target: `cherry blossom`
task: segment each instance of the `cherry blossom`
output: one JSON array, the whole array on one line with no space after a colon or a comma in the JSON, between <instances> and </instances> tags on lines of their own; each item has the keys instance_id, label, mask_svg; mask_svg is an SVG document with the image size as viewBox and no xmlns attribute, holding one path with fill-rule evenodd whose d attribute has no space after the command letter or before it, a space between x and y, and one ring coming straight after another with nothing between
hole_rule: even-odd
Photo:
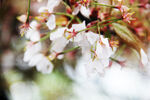
<instances>
[{"instance_id":1,"label":"cherry blossom","mask_svg":"<svg viewBox=\"0 0 150 100\"><path fill-rule=\"evenodd\" d=\"M140 39L132 32L138 33L138 31L134 31L136 27L132 27L130 22L135 19L132 17L133 13L129 7L132 5L128 5L124 5L123 1L119 0L113 3L108 0L102 1L104 0L68 0L67 2L63 0L48 0L47 5L39 8L39 15L35 16L36 15L30 16L19 16L23 19L27 18L27 24L22 20L20 20L26 24L22 24L22 31L26 31L25 37L29 42L26 47L24 55L24 61L28 63L29 66L36 66L37 70L43 73L51 73L54 67L52 61L58 59L66 58L67 53L80 51L81 55L78 59L82 56L84 58L85 66L94 72L103 73L106 67L114 63L109 63L115 61L121 65L125 64L119 60L116 60L111 57L116 57L122 55L120 54L121 50L117 55L116 52L121 48L117 48L123 44L130 45L134 49L140 48L142 47L135 46L136 42L140 42L142 43ZM148 64L148 59L146 54L142 48L139 52L141 58L141 62L144 66ZM118 25L125 25L129 24L128 27L118 29L121 31L116 31L115 28L114 23L121 23ZM59 5L63 5L61 10L54 9ZM120 21L129 22L125 24ZM65 20L66 24L61 25ZM145 31L143 33L148 31L144 27ZM130 0L132 4L134 0ZM109 9L109 12L104 11ZM132 30L131 32L125 30ZM80 12L83 16L78 13ZM77 56L73 55L75 59L75 57ZM145 41L147 40L142 40Z\"/></svg>"},{"instance_id":2,"label":"cherry blossom","mask_svg":"<svg viewBox=\"0 0 150 100\"><path fill-rule=\"evenodd\" d=\"M51 50L57 52L62 52L65 47L69 42L69 41L71 42L80 43L84 43L80 41L85 39L81 38L83 37L84 32L77 33L79 32L77 31L79 31L86 28L85 23L84 21L83 23L79 24L73 24L71 28L70 29L63 27L65 28L60 28L55 31L51 33L50 38L50 39L52 42L52 46Z\"/></svg>"},{"instance_id":3,"label":"cherry blossom","mask_svg":"<svg viewBox=\"0 0 150 100\"><path fill-rule=\"evenodd\" d=\"M56 25L55 20L56 22L55 16L56 15L52 14L55 7L59 5L61 1L62 0L48 0L47 6L46 7L42 7L39 9L39 13L44 14L44 16L48 19L47 20L46 24L49 29L52 30L56 27ZM47 18L47 17L48 17L49 18Z\"/></svg>"},{"instance_id":4,"label":"cherry blossom","mask_svg":"<svg viewBox=\"0 0 150 100\"><path fill-rule=\"evenodd\" d=\"M36 66L37 70L43 73L50 73L51 72L53 68L53 64L48 60L48 58L41 53L42 47L41 48L41 43L35 43L37 44L27 45L27 46L24 56L24 61L29 63L29 67L30 65L31 67Z\"/></svg>"},{"instance_id":5,"label":"cherry blossom","mask_svg":"<svg viewBox=\"0 0 150 100\"><path fill-rule=\"evenodd\" d=\"M41 56L40 54L38 58L39 60L39 61L36 65L37 70L43 73L51 73L53 69L53 65L45 56L41 54Z\"/></svg>"},{"instance_id":6,"label":"cherry blossom","mask_svg":"<svg viewBox=\"0 0 150 100\"><path fill-rule=\"evenodd\" d=\"M89 9L88 6L90 2L90 0L79 0L79 1L75 3L75 7L72 13L73 15L77 15L80 11L82 15L88 18L89 18L89 17L91 13L90 7Z\"/></svg>"},{"instance_id":7,"label":"cherry blossom","mask_svg":"<svg viewBox=\"0 0 150 100\"><path fill-rule=\"evenodd\" d=\"M36 54L41 51L42 48L41 43L33 44L31 41L29 44L28 42L28 46L27 44L26 50L24 54L24 59L22 59L26 62L30 61L32 57Z\"/></svg>"},{"instance_id":8,"label":"cherry blossom","mask_svg":"<svg viewBox=\"0 0 150 100\"><path fill-rule=\"evenodd\" d=\"M91 14L91 10L90 9L85 7L85 6L80 5L76 7L72 13L73 15L77 15L80 11L81 13L81 14L88 18L89 18L90 14Z\"/></svg>"},{"instance_id":9,"label":"cherry blossom","mask_svg":"<svg viewBox=\"0 0 150 100\"><path fill-rule=\"evenodd\" d=\"M41 40L40 39L40 34L38 28L38 24L39 26L38 22L34 21L33 20L30 24L30 28L28 29L26 34L25 35L26 38L34 42Z\"/></svg>"},{"instance_id":10,"label":"cherry blossom","mask_svg":"<svg viewBox=\"0 0 150 100\"><path fill-rule=\"evenodd\" d=\"M96 46L96 53L98 58L101 59L106 59L104 58L108 59L109 59L109 58L113 53L112 48L111 48L109 43L108 38L104 38L101 34L100 39L97 43Z\"/></svg>"}]
</instances>

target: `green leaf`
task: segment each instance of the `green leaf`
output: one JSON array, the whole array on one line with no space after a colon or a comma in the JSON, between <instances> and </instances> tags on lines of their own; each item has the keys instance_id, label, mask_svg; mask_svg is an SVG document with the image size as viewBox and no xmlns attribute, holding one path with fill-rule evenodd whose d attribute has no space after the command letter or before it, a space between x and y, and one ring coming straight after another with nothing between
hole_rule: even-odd
<instances>
[{"instance_id":1,"label":"green leaf","mask_svg":"<svg viewBox=\"0 0 150 100\"><path fill-rule=\"evenodd\" d=\"M116 23L111 24L113 25L114 30L115 30L117 35L125 42L129 45L132 46L138 51L142 48L143 48L143 44L142 43L137 36L130 31L126 26Z\"/></svg>"}]
</instances>

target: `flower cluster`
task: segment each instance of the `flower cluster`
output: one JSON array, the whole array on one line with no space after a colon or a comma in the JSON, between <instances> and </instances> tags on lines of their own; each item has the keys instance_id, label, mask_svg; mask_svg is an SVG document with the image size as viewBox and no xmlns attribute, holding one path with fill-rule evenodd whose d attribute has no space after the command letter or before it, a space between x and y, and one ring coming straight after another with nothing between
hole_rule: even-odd
<instances>
[{"instance_id":1,"label":"flower cluster","mask_svg":"<svg viewBox=\"0 0 150 100\"><path fill-rule=\"evenodd\" d=\"M39 8L38 12L38 16L33 16L29 15L30 9L28 11L28 16L21 16L17 19L21 20L25 19L24 23L21 27L21 32L25 30L24 35L28 40L26 48L24 55L24 62L28 62L29 66L36 66L37 70L43 73L50 73L53 69L54 65L53 64L53 60L57 59L61 59L65 58L65 54L69 53L73 51L80 50L81 52L81 56L85 57L85 64L86 68L95 71L99 73L103 73L104 69L112 64L112 60L120 64L122 62L116 59L120 46L124 44L130 45L134 48L139 52L142 64L146 65L148 61L146 54L142 46L137 47L133 45L140 41L137 36L131 33L128 29L126 31L122 23L124 22L130 25L133 19L132 16L133 14L128 7L119 2L115 5L110 4L108 3L104 3L100 0L48 0L47 5ZM105 11L104 8L108 8L109 12ZM114 15L110 12L118 13ZM117 28L118 24L122 27ZM64 22L65 20L65 24L59 24ZM60 7L62 9L56 9ZM112 24L116 22L117 24ZM121 41L124 40L124 42Z\"/></svg>"}]
</instances>

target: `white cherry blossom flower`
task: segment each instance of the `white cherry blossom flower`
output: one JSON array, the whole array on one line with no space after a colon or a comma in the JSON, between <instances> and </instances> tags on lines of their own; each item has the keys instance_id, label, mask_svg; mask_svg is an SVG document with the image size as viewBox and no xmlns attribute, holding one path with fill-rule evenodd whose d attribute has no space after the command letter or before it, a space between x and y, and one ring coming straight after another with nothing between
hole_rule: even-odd
<instances>
[{"instance_id":1,"label":"white cherry blossom flower","mask_svg":"<svg viewBox=\"0 0 150 100\"><path fill-rule=\"evenodd\" d=\"M43 73L47 74L52 72L53 68L53 64L42 54L41 55L40 54L38 58L39 60L39 61L36 65L37 70Z\"/></svg>"},{"instance_id":2,"label":"white cherry blossom flower","mask_svg":"<svg viewBox=\"0 0 150 100\"><path fill-rule=\"evenodd\" d=\"M56 21L55 15L51 14L53 15L50 15L47 22L46 23L47 27L51 30L55 29L56 25L55 21Z\"/></svg>"},{"instance_id":3,"label":"white cherry blossom flower","mask_svg":"<svg viewBox=\"0 0 150 100\"><path fill-rule=\"evenodd\" d=\"M49 29L52 30L55 29L56 26L56 19L54 14L51 14L51 13L53 13L53 11L55 7L58 6L60 4L61 0L48 0L47 6L46 7L42 7L39 9L39 13L47 13L47 12L50 13L48 14L48 18L46 24ZM50 14L50 15L49 15Z\"/></svg>"},{"instance_id":4,"label":"white cherry blossom flower","mask_svg":"<svg viewBox=\"0 0 150 100\"><path fill-rule=\"evenodd\" d=\"M42 47L41 48L41 43L37 43L35 44L31 44L31 46L27 45L26 50L24 54L24 56L23 60L26 62L30 61L33 56L37 53L41 51Z\"/></svg>"},{"instance_id":5,"label":"white cherry blossom flower","mask_svg":"<svg viewBox=\"0 0 150 100\"><path fill-rule=\"evenodd\" d=\"M51 51L54 51L58 53L63 51L66 46L69 42L65 37L60 37L62 38L59 38L55 40L52 41L52 44Z\"/></svg>"},{"instance_id":6,"label":"white cherry blossom flower","mask_svg":"<svg viewBox=\"0 0 150 100\"><path fill-rule=\"evenodd\" d=\"M36 64L42 60L42 56L44 56L40 53L36 53L38 54L33 55L29 62L29 66L34 67L32 66L36 66Z\"/></svg>"},{"instance_id":7,"label":"white cherry blossom flower","mask_svg":"<svg viewBox=\"0 0 150 100\"><path fill-rule=\"evenodd\" d=\"M103 37L102 35L99 35L92 32L90 32L87 34L87 38L91 45L91 46L95 46L94 48L90 48L93 50L88 50L90 52L84 53L86 55L84 55L86 58L85 62L88 62L84 65L88 66L89 69L94 71L95 73L95 71L101 74L103 73L105 68L108 67L109 63L109 57L115 52L113 52L111 47L109 45L108 39ZM92 57L92 53L93 53L94 57ZM90 51L94 51L92 52Z\"/></svg>"},{"instance_id":8,"label":"white cherry blossom flower","mask_svg":"<svg viewBox=\"0 0 150 100\"><path fill-rule=\"evenodd\" d=\"M78 33L78 31L84 30L83 29L86 29L85 21L83 21L81 24L73 24L72 27L66 31L69 31L69 32L66 32L65 37L68 38L70 41L77 42L81 41L84 33L85 33L85 31L83 31ZM70 32L70 33L69 33ZM69 37L69 38L68 37Z\"/></svg>"},{"instance_id":9,"label":"white cherry blossom flower","mask_svg":"<svg viewBox=\"0 0 150 100\"><path fill-rule=\"evenodd\" d=\"M70 42L74 42L79 44L84 43L83 40L85 40L85 32L83 32L77 33L77 32L86 28L85 23L84 21L83 23L79 24L73 24L71 28L69 29L65 28L67 27L59 28L55 31L51 33L50 38L50 39L52 42L52 46L51 51L60 52L62 52L66 46L69 42L70 40ZM67 31L67 32L64 31L68 30ZM79 46L81 46L80 44Z\"/></svg>"},{"instance_id":10,"label":"white cherry blossom flower","mask_svg":"<svg viewBox=\"0 0 150 100\"><path fill-rule=\"evenodd\" d=\"M97 59L93 60L92 59L88 61L86 65L89 69L90 67L90 70L94 70L93 71L98 73L101 74L104 72L104 68L108 67L104 65L103 64L100 60Z\"/></svg>"},{"instance_id":11,"label":"white cherry blossom flower","mask_svg":"<svg viewBox=\"0 0 150 100\"><path fill-rule=\"evenodd\" d=\"M32 21L30 24L30 28L28 29L26 34L25 35L26 38L34 42L41 40L40 39L40 34L38 28L37 30L38 24L38 22L36 21Z\"/></svg>"},{"instance_id":12,"label":"white cherry blossom flower","mask_svg":"<svg viewBox=\"0 0 150 100\"><path fill-rule=\"evenodd\" d=\"M25 14L18 16L17 18L20 22L25 23L27 19L27 15L23 15Z\"/></svg>"},{"instance_id":13,"label":"white cherry blossom flower","mask_svg":"<svg viewBox=\"0 0 150 100\"><path fill-rule=\"evenodd\" d=\"M73 24L71 28L71 30L75 29L75 31L79 31L85 29L86 29L85 21L81 22L83 23L77 24Z\"/></svg>"},{"instance_id":14,"label":"white cherry blossom flower","mask_svg":"<svg viewBox=\"0 0 150 100\"><path fill-rule=\"evenodd\" d=\"M47 57L42 54L41 52L42 46L41 48L41 43L37 43L30 46L26 46L28 47L25 49L27 49L24 55L24 61L27 62L28 62L29 66L34 67L32 66L36 66L37 70L43 73L51 73L53 68L53 64L49 61Z\"/></svg>"},{"instance_id":15,"label":"white cherry blossom flower","mask_svg":"<svg viewBox=\"0 0 150 100\"><path fill-rule=\"evenodd\" d=\"M40 7L39 11L38 9L39 13L42 13L46 11L51 12L49 13L53 12L54 8L58 6L62 0L48 0L48 2L46 6Z\"/></svg>"},{"instance_id":16,"label":"white cherry blossom flower","mask_svg":"<svg viewBox=\"0 0 150 100\"><path fill-rule=\"evenodd\" d=\"M96 41L98 41L100 37L99 34L94 33L91 31L90 31L86 33L87 39L92 46Z\"/></svg>"},{"instance_id":17,"label":"white cherry blossom flower","mask_svg":"<svg viewBox=\"0 0 150 100\"><path fill-rule=\"evenodd\" d=\"M69 42L64 36L64 33L66 28L65 27L63 28L59 28L55 31L51 33L50 38L50 39L52 42L51 52L52 51L54 51L58 53L58 52L62 52L66 46Z\"/></svg>"},{"instance_id":18,"label":"white cherry blossom flower","mask_svg":"<svg viewBox=\"0 0 150 100\"><path fill-rule=\"evenodd\" d=\"M91 13L91 12L90 8L88 8L84 6L83 7L80 3L77 7L75 7L74 11L72 13L73 15L77 15L80 11L82 15L88 18L89 18L89 17Z\"/></svg>"},{"instance_id":19,"label":"white cherry blossom flower","mask_svg":"<svg viewBox=\"0 0 150 100\"><path fill-rule=\"evenodd\" d=\"M59 5L62 0L48 0L48 2L47 7L49 12L53 12L54 8Z\"/></svg>"},{"instance_id":20,"label":"white cherry blossom flower","mask_svg":"<svg viewBox=\"0 0 150 100\"><path fill-rule=\"evenodd\" d=\"M91 51L89 50L85 52L85 54L84 52L82 56L84 59L85 65L84 63L87 72L93 74L91 73L95 73L95 72L99 74L103 74L106 67L108 67L109 61L109 59L105 59L93 58L91 55Z\"/></svg>"},{"instance_id":21,"label":"white cherry blossom flower","mask_svg":"<svg viewBox=\"0 0 150 100\"><path fill-rule=\"evenodd\" d=\"M104 38L101 34L100 39L101 40L97 42L96 47L96 53L98 58L101 59L109 59L109 58L113 53L112 49L109 44L108 38Z\"/></svg>"},{"instance_id":22,"label":"white cherry blossom flower","mask_svg":"<svg viewBox=\"0 0 150 100\"><path fill-rule=\"evenodd\" d=\"M55 31L50 34L50 40L52 40L52 41L57 39L63 37L65 30L66 29L68 28L64 27L63 28L59 28Z\"/></svg>"}]
</instances>

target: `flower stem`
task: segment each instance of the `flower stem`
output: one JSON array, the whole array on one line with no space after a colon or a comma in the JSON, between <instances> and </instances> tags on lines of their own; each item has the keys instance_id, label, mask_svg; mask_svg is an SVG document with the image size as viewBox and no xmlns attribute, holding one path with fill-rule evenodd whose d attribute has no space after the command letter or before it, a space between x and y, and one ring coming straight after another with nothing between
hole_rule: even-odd
<instances>
[{"instance_id":1,"label":"flower stem","mask_svg":"<svg viewBox=\"0 0 150 100\"><path fill-rule=\"evenodd\" d=\"M70 6L64 1L61 2L65 5L65 6L70 8Z\"/></svg>"},{"instance_id":2,"label":"flower stem","mask_svg":"<svg viewBox=\"0 0 150 100\"><path fill-rule=\"evenodd\" d=\"M59 55L68 53L69 52L76 50L80 48L78 45L77 47L76 47L69 49L68 49L64 51L59 53Z\"/></svg>"},{"instance_id":3,"label":"flower stem","mask_svg":"<svg viewBox=\"0 0 150 100\"><path fill-rule=\"evenodd\" d=\"M96 28L98 27L96 26L103 27L113 23L118 21L122 19L110 19L108 20L103 21L99 23L98 24L98 25L90 27L91 28L88 28L78 31L78 33L81 32L85 31ZM101 24L106 23L104 22L109 22L107 21L112 21L112 22L102 25ZM99 26L100 24L101 26Z\"/></svg>"},{"instance_id":4,"label":"flower stem","mask_svg":"<svg viewBox=\"0 0 150 100\"><path fill-rule=\"evenodd\" d=\"M27 17L27 21L25 22L29 23L30 10L31 4L31 0L28 0L28 8Z\"/></svg>"},{"instance_id":5,"label":"flower stem","mask_svg":"<svg viewBox=\"0 0 150 100\"><path fill-rule=\"evenodd\" d=\"M110 61L111 60L115 62L119 63L119 61L117 59L110 57Z\"/></svg>"},{"instance_id":6,"label":"flower stem","mask_svg":"<svg viewBox=\"0 0 150 100\"><path fill-rule=\"evenodd\" d=\"M69 26L74 19L75 18L70 18L72 19L68 22L67 27Z\"/></svg>"},{"instance_id":7,"label":"flower stem","mask_svg":"<svg viewBox=\"0 0 150 100\"><path fill-rule=\"evenodd\" d=\"M117 8L116 6L104 4L96 3L91 3L94 5L105 6L106 7Z\"/></svg>"},{"instance_id":8,"label":"flower stem","mask_svg":"<svg viewBox=\"0 0 150 100\"><path fill-rule=\"evenodd\" d=\"M96 28L98 26L93 26L89 28L88 28L78 31L78 33L85 31Z\"/></svg>"},{"instance_id":9,"label":"flower stem","mask_svg":"<svg viewBox=\"0 0 150 100\"><path fill-rule=\"evenodd\" d=\"M81 20L76 16L75 18L78 23L81 23Z\"/></svg>"},{"instance_id":10,"label":"flower stem","mask_svg":"<svg viewBox=\"0 0 150 100\"><path fill-rule=\"evenodd\" d=\"M49 38L51 33L57 30L55 29L51 31L52 32L47 33L47 35L43 37L38 41L36 42L42 42Z\"/></svg>"},{"instance_id":11,"label":"flower stem","mask_svg":"<svg viewBox=\"0 0 150 100\"><path fill-rule=\"evenodd\" d=\"M59 15L63 15L71 18L71 19L75 17L74 16L70 14L62 12L55 12L51 14Z\"/></svg>"}]
</instances>

